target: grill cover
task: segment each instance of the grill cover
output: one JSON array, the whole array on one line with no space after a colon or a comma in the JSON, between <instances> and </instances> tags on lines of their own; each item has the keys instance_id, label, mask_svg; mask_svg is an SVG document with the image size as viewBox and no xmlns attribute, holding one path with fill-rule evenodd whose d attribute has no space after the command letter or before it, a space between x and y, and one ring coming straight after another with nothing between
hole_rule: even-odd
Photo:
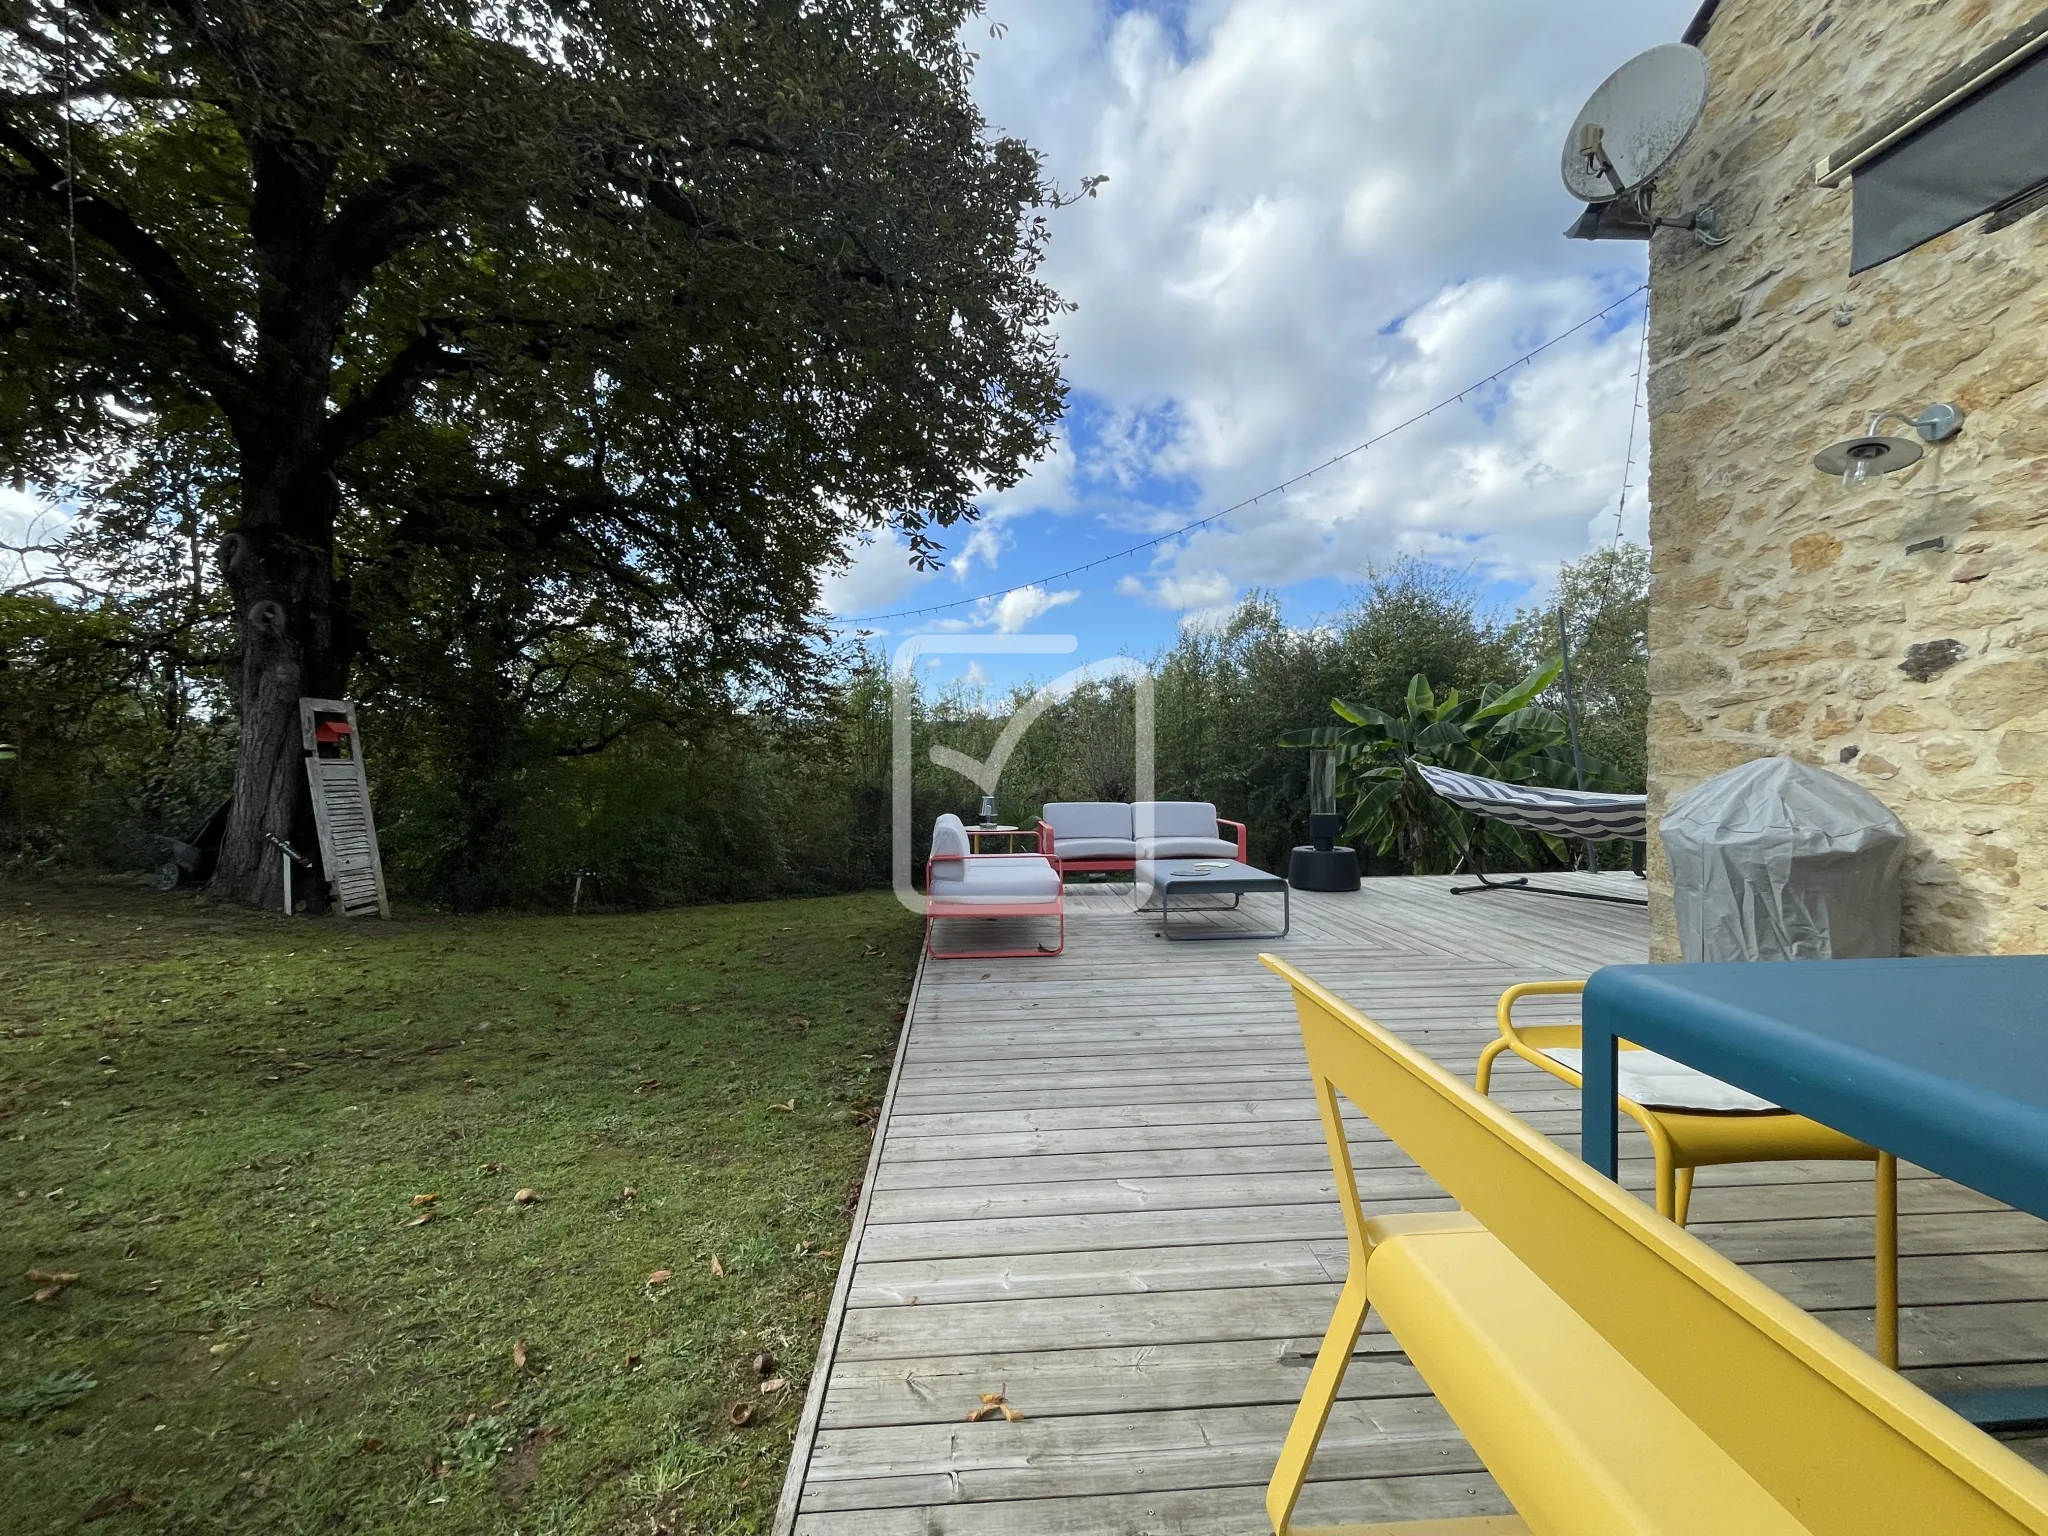
<instances>
[{"instance_id":1,"label":"grill cover","mask_svg":"<svg viewBox=\"0 0 2048 1536\"><path fill-rule=\"evenodd\" d=\"M1779 757L1754 761L1701 784L1672 802L1658 828L1670 862L1680 943L1685 961L1883 957L1898 955L1905 829L1893 813L1867 791L1818 767Z\"/></svg>"}]
</instances>

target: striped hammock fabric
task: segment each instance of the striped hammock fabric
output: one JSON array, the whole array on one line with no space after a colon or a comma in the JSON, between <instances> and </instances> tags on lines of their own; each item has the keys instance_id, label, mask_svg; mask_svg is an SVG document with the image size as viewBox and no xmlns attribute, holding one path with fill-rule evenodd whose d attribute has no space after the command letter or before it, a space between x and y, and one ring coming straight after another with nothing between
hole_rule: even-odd
<instances>
[{"instance_id":1,"label":"striped hammock fabric","mask_svg":"<svg viewBox=\"0 0 2048 1536\"><path fill-rule=\"evenodd\" d=\"M1602 840L1644 840L1647 836L1647 796L1576 791L1507 783L1416 762L1413 766L1440 797L1463 809L1536 832L1577 839Z\"/></svg>"}]
</instances>

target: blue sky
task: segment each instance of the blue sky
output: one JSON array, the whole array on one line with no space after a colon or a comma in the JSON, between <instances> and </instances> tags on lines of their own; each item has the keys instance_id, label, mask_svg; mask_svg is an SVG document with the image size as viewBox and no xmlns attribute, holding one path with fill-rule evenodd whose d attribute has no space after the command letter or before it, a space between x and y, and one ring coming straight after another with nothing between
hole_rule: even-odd
<instances>
[{"instance_id":1,"label":"blue sky","mask_svg":"<svg viewBox=\"0 0 2048 1536\"><path fill-rule=\"evenodd\" d=\"M1055 451L1017 486L985 499L979 523L954 533L943 572L920 577L891 540L873 541L826 584L831 611L892 647L914 632L1074 633L1080 658L1156 652L1185 624L1211 622L1254 587L1276 590L1291 621L1331 611L1369 569L1408 554L1461 569L1506 606L1548 586L1559 563L1611 538L1633 415L1636 459L1624 529L1644 537L1646 428L1635 409L1640 297L1493 386L1288 491L1136 557L1054 582L1041 578L1162 534L1284 481L1467 387L1629 293L1644 280L1643 246L1562 239L1578 208L1559 183L1560 147L1580 103L1615 66L1683 30L1694 0L1455 0L1429 8L1383 0L995 0L966 36L980 57L975 90L993 126L1031 142L1062 187L1107 173L1098 197L1057 213L1046 277L1078 308L1059 325L1072 399ZM1043 658L950 658L935 675L1006 680L1049 674ZM882 616L1036 582L1031 590L916 618Z\"/></svg>"}]
</instances>

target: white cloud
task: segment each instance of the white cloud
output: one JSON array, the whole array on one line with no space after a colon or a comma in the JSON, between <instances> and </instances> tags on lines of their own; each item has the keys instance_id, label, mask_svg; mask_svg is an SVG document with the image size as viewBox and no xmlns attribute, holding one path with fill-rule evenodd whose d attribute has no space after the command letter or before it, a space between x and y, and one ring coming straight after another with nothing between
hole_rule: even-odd
<instances>
[{"instance_id":1,"label":"white cloud","mask_svg":"<svg viewBox=\"0 0 2048 1536\"><path fill-rule=\"evenodd\" d=\"M1076 590L1050 591L1032 584L1007 593L993 601L985 600L977 605L977 619L983 623L992 623L998 633L1011 634L1022 632L1037 619L1053 609L1075 602L1081 594Z\"/></svg>"},{"instance_id":2,"label":"white cloud","mask_svg":"<svg viewBox=\"0 0 2048 1536\"><path fill-rule=\"evenodd\" d=\"M919 571L911 567L907 542L892 530L851 542L846 548L847 564L826 573L821 584L820 606L827 614L844 615L872 612L915 601L918 588L932 579L932 573Z\"/></svg>"},{"instance_id":3,"label":"white cloud","mask_svg":"<svg viewBox=\"0 0 2048 1536\"><path fill-rule=\"evenodd\" d=\"M1120 579L1116 589L1119 595L1140 599L1158 607L1176 610L1225 608L1236 595L1236 584L1220 569L1167 572L1148 581L1129 575Z\"/></svg>"},{"instance_id":4,"label":"white cloud","mask_svg":"<svg viewBox=\"0 0 2048 1536\"><path fill-rule=\"evenodd\" d=\"M1392 426L1597 310L1641 281L1642 247L1565 241L1560 233L1578 209L1558 184L1558 147L1581 100L1615 65L1682 29L1694 0L1465 0L1450 10L1375 0L1190 0L1185 6L1086 0L994 0L989 17L1007 29L999 42L970 22L970 44L984 55L975 89L993 124L1031 141L1068 189L1093 172L1110 176L1098 197L1058 214L1046 276L1079 309L1060 323L1078 410L1069 427L1079 446L1002 498L1006 508L1087 504L1126 526L1166 527L1229 504ZM1627 324L1583 333L1481 396L1158 554L1142 580L1119 584L1133 601L1205 607L1217 590L1353 573L1405 551L1512 580L1536 577L1610 534L1629 422L1638 332ZM1163 480L1195 487L1197 506L1158 495ZM1057 563L1010 553L1020 576ZM1636 495L1628 522L1639 533L1646 503Z\"/></svg>"}]
</instances>

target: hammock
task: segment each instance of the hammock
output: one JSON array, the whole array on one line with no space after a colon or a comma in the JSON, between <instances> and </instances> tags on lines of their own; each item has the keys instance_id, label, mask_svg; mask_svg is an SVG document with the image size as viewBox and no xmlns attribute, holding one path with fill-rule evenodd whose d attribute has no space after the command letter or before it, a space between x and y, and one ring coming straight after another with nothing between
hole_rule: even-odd
<instances>
[{"instance_id":1,"label":"hammock","mask_svg":"<svg viewBox=\"0 0 2048 1536\"><path fill-rule=\"evenodd\" d=\"M1591 841L1617 839L1639 842L1647 838L1647 796L1611 794L1512 784L1434 766L1411 763L1431 789L1444 800L1467 811L1536 832ZM1643 898L1530 885L1525 876L1499 882L1488 879L1468 845L1464 859L1479 885L1452 888L1453 894L1509 889L1633 905L1647 905Z\"/></svg>"},{"instance_id":2,"label":"hammock","mask_svg":"<svg viewBox=\"0 0 2048 1536\"><path fill-rule=\"evenodd\" d=\"M1641 841L1647 837L1647 796L1601 793L1512 784L1419 763L1413 765L1436 794L1462 809L1532 831L1576 839Z\"/></svg>"}]
</instances>

